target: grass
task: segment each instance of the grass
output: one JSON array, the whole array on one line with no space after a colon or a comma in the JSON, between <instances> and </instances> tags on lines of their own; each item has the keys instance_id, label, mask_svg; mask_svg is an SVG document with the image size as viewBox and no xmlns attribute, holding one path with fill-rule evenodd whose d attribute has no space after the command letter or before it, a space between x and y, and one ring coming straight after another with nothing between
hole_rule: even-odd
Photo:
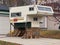
<instances>
[{"instance_id":1,"label":"grass","mask_svg":"<svg viewBox=\"0 0 60 45\"><path fill-rule=\"evenodd\" d=\"M42 37L51 38L55 38L60 39L60 31L54 30L41 30L40 33L41 38Z\"/></svg>"},{"instance_id":2,"label":"grass","mask_svg":"<svg viewBox=\"0 0 60 45\"><path fill-rule=\"evenodd\" d=\"M22 45L20 44L12 43L4 41L0 41L0 45Z\"/></svg>"}]
</instances>

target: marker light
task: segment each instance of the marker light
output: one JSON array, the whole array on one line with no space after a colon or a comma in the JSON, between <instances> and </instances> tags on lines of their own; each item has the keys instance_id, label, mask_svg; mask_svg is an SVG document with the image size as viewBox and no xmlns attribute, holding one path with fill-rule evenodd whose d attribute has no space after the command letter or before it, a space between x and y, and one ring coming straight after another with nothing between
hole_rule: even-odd
<instances>
[{"instance_id":1,"label":"marker light","mask_svg":"<svg viewBox=\"0 0 60 45\"><path fill-rule=\"evenodd\" d=\"M16 19L15 17L14 22L18 21L17 17Z\"/></svg>"}]
</instances>

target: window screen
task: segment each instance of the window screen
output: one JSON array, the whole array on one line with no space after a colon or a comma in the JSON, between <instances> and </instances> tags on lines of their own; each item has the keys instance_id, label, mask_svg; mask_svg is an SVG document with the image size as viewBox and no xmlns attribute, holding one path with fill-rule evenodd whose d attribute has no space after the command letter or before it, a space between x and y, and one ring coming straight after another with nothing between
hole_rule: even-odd
<instances>
[{"instance_id":1,"label":"window screen","mask_svg":"<svg viewBox=\"0 0 60 45\"><path fill-rule=\"evenodd\" d=\"M11 17L16 17L21 16L21 12L19 13L11 13Z\"/></svg>"},{"instance_id":2,"label":"window screen","mask_svg":"<svg viewBox=\"0 0 60 45\"><path fill-rule=\"evenodd\" d=\"M36 17L33 18L34 21L38 21L38 18Z\"/></svg>"},{"instance_id":3,"label":"window screen","mask_svg":"<svg viewBox=\"0 0 60 45\"><path fill-rule=\"evenodd\" d=\"M34 9L34 7L29 7L29 11L33 11Z\"/></svg>"},{"instance_id":4,"label":"window screen","mask_svg":"<svg viewBox=\"0 0 60 45\"><path fill-rule=\"evenodd\" d=\"M51 8L46 7L42 7L38 6L38 10L47 11L51 11Z\"/></svg>"}]
</instances>

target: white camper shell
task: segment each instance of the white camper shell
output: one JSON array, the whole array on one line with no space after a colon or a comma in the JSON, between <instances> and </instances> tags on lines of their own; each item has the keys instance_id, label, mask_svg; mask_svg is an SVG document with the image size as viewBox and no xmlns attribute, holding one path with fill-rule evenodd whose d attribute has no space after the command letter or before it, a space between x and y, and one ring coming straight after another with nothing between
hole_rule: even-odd
<instances>
[{"instance_id":1,"label":"white camper shell","mask_svg":"<svg viewBox=\"0 0 60 45\"><path fill-rule=\"evenodd\" d=\"M48 28L47 25L48 27L47 22L48 24L47 20L47 16L52 16L54 12L53 11L52 7L48 6L36 5L27 5L29 6L24 6L14 7L10 7L10 23L16 24L16 23L21 26L22 25L22 27L25 25L25 27L27 23L27 27L33 27L44 28ZM22 24L23 22L25 24L23 25ZM21 23L21 25L19 24Z\"/></svg>"}]
</instances>

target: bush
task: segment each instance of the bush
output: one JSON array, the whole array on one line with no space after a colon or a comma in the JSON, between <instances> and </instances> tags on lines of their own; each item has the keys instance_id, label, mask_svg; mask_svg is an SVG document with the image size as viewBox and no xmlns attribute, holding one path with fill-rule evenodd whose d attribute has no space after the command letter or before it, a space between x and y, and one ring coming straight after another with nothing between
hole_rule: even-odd
<instances>
[{"instance_id":1,"label":"bush","mask_svg":"<svg viewBox=\"0 0 60 45\"><path fill-rule=\"evenodd\" d=\"M41 30L40 33L41 38L42 37L53 38L60 38L60 31L54 30Z\"/></svg>"}]
</instances>

